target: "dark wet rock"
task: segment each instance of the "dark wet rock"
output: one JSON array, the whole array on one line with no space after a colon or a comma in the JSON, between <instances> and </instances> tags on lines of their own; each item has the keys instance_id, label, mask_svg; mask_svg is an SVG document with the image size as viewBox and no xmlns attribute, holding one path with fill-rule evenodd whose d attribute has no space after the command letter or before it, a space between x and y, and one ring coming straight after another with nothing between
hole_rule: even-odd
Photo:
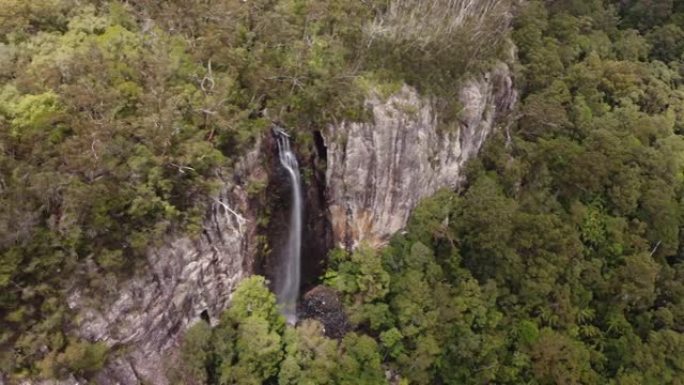
<instances>
[{"instance_id":1,"label":"dark wet rock","mask_svg":"<svg viewBox=\"0 0 684 385\"><path fill-rule=\"evenodd\" d=\"M350 330L350 326L337 292L329 287L323 285L319 285L308 291L303 297L300 307L301 314L300 317L305 319L309 318L317 320L324 326L325 335L332 338L341 338Z\"/></svg>"}]
</instances>

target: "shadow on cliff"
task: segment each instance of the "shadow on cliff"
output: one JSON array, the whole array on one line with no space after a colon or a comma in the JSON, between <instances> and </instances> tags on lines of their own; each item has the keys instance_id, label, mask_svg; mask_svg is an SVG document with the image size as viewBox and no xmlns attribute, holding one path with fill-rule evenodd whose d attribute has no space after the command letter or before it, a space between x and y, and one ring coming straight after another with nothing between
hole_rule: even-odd
<instances>
[{"instance_id":1,"label":"shadow on cliff","mask_svg":"<svg viewBox=\"0 0 684 385\"><path fill-rule=\"evenodd\" d=\"M297 155L302 178L303 204L303 226L301 260L301 277L300 294L316 285L327 267L327 255L332 245L332 231L327 213L326 196L325 169L327 152L321 135L318 131L311 133L301 133L293 138L292 146ZM277 144L273 135L267 135L264 141L264 152L269 174L268 183L266 187L267 207L263 208L264 215L268 215L268 223L262 227L260 232L265 238L268 247L260 251L254 269L254 273L266 276L270 282L271 290L276 287L280 276L283 245L287 244L292 188L288 176L279 161Z\"/></svg>"}]
</instances>

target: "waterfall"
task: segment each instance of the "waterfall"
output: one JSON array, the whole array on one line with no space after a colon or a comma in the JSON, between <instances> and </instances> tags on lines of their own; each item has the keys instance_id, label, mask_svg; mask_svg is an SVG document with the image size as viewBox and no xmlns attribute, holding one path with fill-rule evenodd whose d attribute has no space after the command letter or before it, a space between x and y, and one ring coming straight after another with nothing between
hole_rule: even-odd
<instances>
[{"instance_id":1,"label":"waterfall","mask_svg":"<svg viewBox=\"0 0 684 385\"><path fill-rule=\"evenodd\" d=\"M290 324L296 324L296 304L299 292L300 280L302 225L302 200L299 168L295 153L291 150L289 135L279 128L275 128L275 132L277 140L280 162L289 175L292 187L291 210L287 243L281 255L281 267L280 276L277 281L276 294L284 316Z\"/></svg>"}]
</instances>

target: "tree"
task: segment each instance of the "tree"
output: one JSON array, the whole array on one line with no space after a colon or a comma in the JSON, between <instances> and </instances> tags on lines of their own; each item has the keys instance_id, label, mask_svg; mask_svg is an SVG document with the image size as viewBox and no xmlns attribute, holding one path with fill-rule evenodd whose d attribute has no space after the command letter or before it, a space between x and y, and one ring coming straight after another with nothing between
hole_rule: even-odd
<instances>
[{"instance_id":1,"label":"tree","mask_svg":"<svg viewBox=\"0 0 684 385\"><path fill-rule=\"evenodd\" d=\"M594 383L597 380L596 375L591 368L589 360L590 358L589 351L579 343L549 329L543 329L536 343L532 346L530 354L533 362L533 368L535 377L542 384L558 384L562 385L569 384Z\"/></svg>"},{"instance_id":2,"label":"tree","mask_svg":"<svg viewBox=\"0 0 684 385\"><path fill-rule=\"evenodd\" d=\"M230 365L225 365L220 366L219 384L247 384L258 385L263 383L267 379L275 377L278 371L278 364L282 358L282 343L280 335L271 329L268 321L257 316L250 316L241 320L237 330L235 346L235 361Z\"/></svg>"},{"instance_id":3,"label":"tree","mask_svg":"<svg viewBox=\"0 0 684 385\"><path fill-rule=\"evenodd\" d=\"M324 337L322 325L316 321L304 320L296 329L286 328L284 339L286 347L286 355L280 367L278 379L279 385L293 385L297 384L308 385L319 385L333 384L336 373L340 370L338 365L338 342Z\"/></svg>"},{"instance_id":4,"label":"tree","mask_svg":"<svg viewBox=\"0 0 684 385\"><path fill-rule=\"evenodd\" d=\"M56 356L55 363L56 374L59 376L64 373L74 373L81 376L94 374L102 368L107 358L108 348L103 342L92 343L87 341L74 341L69 343L64 351Z\"/></svg>"},{"instance_id":5,"label":"tree","mask_svg":"<svg viewBox=\"0 0 684 385\"><path fill-rule=\"evenodd\" d=\"M377 385L386 383L384 373L381 367L381 360L376 342L370 337L353 333L349 333L343 339L341 345L342 350L339 359L339 369L336 373L336 378L335 383L342 385Z\"/></svg>"},{"instance_id":6,"label":"tree","mask_svg":"<svg viewBox=\"0 0 684 385\"><path fill-rule=\"evenodd\" d=\"M169 375L171 382L175 384L200 385L207 384L209 379L208 366L211 362L211 358L213 351L211 344L212 338L212 331L210 326L204 321L199 321L185 332L183 338L180 356L169 371Z\"/></svg>"},{"instance_id":7,"label":"tree","mask_svg":"<svg viewBox=\"0 0 684 385\"><path fill-rule=\"evenodd\" d=\"M506 197L494 178L485 175L474 181L472 186L464 196L460 218L453 226L457 228L463 243L463 253L464 263L475 272L475 276L485 279L494 275L491 267L496 266L496 260L503 257L509 252L508 245L513 229L512 222L513 214L516 208L515 202Z\"/></svg>"},{"instance_id":8,"label":"tree","mask_svg":"<svg viewBox=\"0 0 684 385\"><path fill-rule=\"evenodd\" d=\"M364 313L364 304L371 304L375 301L382 301L389 290L390 276L383 268L381 254L365 245L363 245L352 253L338 250L331 255L333 268L327 272L325 278L328 285L337 290L343 295L343 299L348 308L351 321L358 324L368 320L369 315Z\"/></svg>"}]
</instances>

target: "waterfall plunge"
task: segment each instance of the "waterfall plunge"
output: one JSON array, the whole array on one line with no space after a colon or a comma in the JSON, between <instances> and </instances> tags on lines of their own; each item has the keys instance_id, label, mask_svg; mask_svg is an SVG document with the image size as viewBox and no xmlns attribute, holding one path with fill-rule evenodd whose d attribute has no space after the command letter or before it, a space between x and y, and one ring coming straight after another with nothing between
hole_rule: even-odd
<instances>
[{"instance_id":1,"label":"waterfall plunge","mask_svg":"<svg viewBox=\"0 0 684 385\"><path fill-rule=\"evenodd\" d=\"M295 154L291 149L289 136L282 129L276 128L275 132L277 139L280 163L288 173L292 186L291 213L289 227L289 233L284 251L281 254L282 258L280 276L277 281L276 294L284 316L289 324L295 324L297 319L296 312L296 304L299 292L301 266L302 212L302 200L299 167Z\"/></svg>"}]
</instances>

